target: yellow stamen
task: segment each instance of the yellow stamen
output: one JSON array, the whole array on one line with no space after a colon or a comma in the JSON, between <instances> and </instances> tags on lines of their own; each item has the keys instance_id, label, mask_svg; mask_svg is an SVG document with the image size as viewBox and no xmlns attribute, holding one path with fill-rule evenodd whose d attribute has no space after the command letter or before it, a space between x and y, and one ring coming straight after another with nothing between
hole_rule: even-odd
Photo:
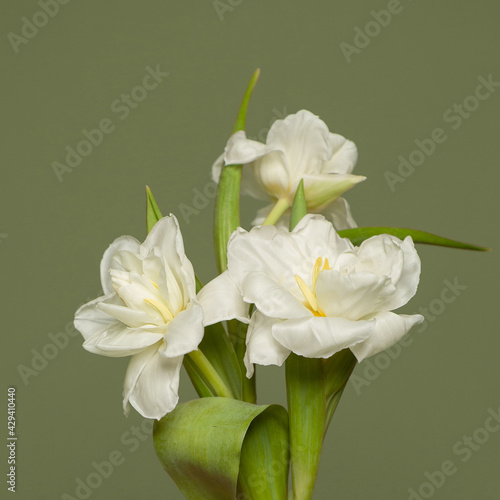
<instances>
[{"instance_id":1,"label":"yellow stamen","mask_svg":"<svg viewBox=\"0 0 500 500\"><path fill-rule=\"evenodd\" d=\"M313 269L312 290L315 295L315 293L316 285L318 277L321 271L321 267L323 263L323 259L319 256L316 261Z\"/></svg>"},{"instance_id":2,"label":"yellow stamen","mask_svg":"<svg viewBox=\"0 0 500 500\"><path fill-rule=\"evenodd\" d=\"M322 270L330 270L330 266L329 263L328 258L325 258L325 262Z\"/></svg>"},{"instance_id":3,"label":"yellow stamen","mask_svg":"<svg viewBox=\"0 0 500 500\"><path fill-rule=\"evenodd\" d=\"M158 301L154 299L144 299L144 301L154 307L162 316L166 322L167 322L173 319L174 317L170 311L165 305Z\"/></svg>"},{"instance_id":4,"label":"yellow stamen","mask_svg":"<svg viewBox=\"0 0 500 500\"><path fill-rule=\"evenodd\" d=\"M319 309L315 294L314 294L299 275L294 275L295 279L302 293L306 299L310 307L313 311L317 312Z\"/></svg>"},{"instance_id":5,"label":"yellow stamen","mask_svg":"<svg viewBox=\"0 0 500 500\"><path fill-rule=\"evenodd\" d=\"M155 282L151 281L152 285L158 290L159 290L159 287Z\"/></svg>"}]
</instances>

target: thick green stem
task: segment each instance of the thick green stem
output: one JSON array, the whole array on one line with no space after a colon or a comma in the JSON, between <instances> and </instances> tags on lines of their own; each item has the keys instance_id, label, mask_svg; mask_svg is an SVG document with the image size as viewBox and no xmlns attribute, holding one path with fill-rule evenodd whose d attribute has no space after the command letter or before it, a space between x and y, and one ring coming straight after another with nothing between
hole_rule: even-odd
<instances>
[{"instance_id":1,"label":"thick green stem","mask_svg":"<svg viewBox=\"0 0 500 500\"><path fill-rule=\"evenodd\" d=\"M280 198L276 203L268 215L262 225L272 225L276 224L281 217L291 206L288 200L284 198Z\"/></svg>"},{"instance_id":2,"label":"thick green stem","mask_svg":"<svg viewBox=\"0 0 500 500\"><path fill-rule=\"evenodd\" d=\"M221 397L228 397L233 398L235 397L209 361L199 349L188 354L187 355L195 366L199 374L215 395Z\"/></svg>"}]
</instances>

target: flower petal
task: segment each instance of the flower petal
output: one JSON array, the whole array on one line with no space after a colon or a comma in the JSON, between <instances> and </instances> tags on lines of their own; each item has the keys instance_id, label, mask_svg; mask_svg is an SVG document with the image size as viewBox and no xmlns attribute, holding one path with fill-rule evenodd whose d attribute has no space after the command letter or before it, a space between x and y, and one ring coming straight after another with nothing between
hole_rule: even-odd
<instances>
[{"instance_id":1,"label":"flower petal","mask_svg":"<svg viewBox=\"0 0 500 500\"><path fill-rule=\"evenodd\" d=\"M129 252L133 254L138 254L141 244L138 240L130 236L121 236L115 240L106 250L101 261L100 267L101 281L103 289L105 295L110 294L114 292L111 281L110 274L110 270L113 269L123 270L124 269L119 262L120 258L116 259L114 258L122 252Z\"/></svg>"},{"instance_id":2,"label":"flower petal","mask_svg":"<svg viewBox=\"0 0 500 500\"><path fill-rule=\"evenodd\" d=\"M239 290L229 276L227 270L203 287L198 294L197 298L203 309L203 317L204 325L206 326L231 319L237 319L242 322L249 323L248 311L249 305L243 301L243 298Z\"/></svg>"},{"instance_id":3,"label":"flower petal","mask_svg":"<svg viewBox=\"0 0 500 500\"><path fill-rule=\"evenodd\" d=\"M184 294L184 304L187 304L188 300L195 297L196 293L196 289L193 266L185 254L182 236L178 222L175 216L171 214L170 216L164 217L158 221L148 235L141 249L144 254L148 254L154 247L158 247L164 259L164 266L166 270L171 272L179 285L182 285L182 290Z\"/></svg>"},{"instance_id":4,"label":"flower petal","mask_svg":"<svg viewBox=\"0 0 500 500\"><path fill-rule=\"evenodd\" d=\"M320 211L325 216L327 220L331 221L335 229L338 231L345 229L353 228L358 227L352 216L349 204L344 198L339 198L325 208Z\"/></svg>"},{"instance_id":5,"label":"flower petal","mask_svg":"<svg viewBox=\"0 0 500 500\"><path fill-rule=\"evenodd\" d=\"M398 315L391 312L384 312L373 316L376 322L374 331L367 340L350 347L352 352L360 362L366 358L376 354L390 347L399 341L413 326L422 322L425 318L419 314L413 315Z\"/></svg>"},{"instance_id":6,"label":"flower petal","mask_svg":"<svg viewBox=\"0 0 500 500\"><path fill-rule=\"evenodd\" d=\"M145 418L159 419L174 409L178 401L179 374L182 365L183 357L170 358L159 355L164 346L163 342L160 347L156 344L143 352L132 357L127 369L124 385L124 397L123 404L125 415L129 412L129 403Z\"/></svg>"},{"instance_id":7,"label":"flower petal","mask_svg":"<svg viewBox=\"0 0 500 500\"><path fill-rule=\"evenodd\" d=\"M330 204L337 199L345 192L366 179L366 177L357 175L345 174L325 174L307 175L303 176L305 193L308 210L319 211L325 208Z\"/></svg>"},{"instance_id":8,"label":"flower petal","mask_svg":"<svg viewBox=\"0 0 500 500\"><path fill-rule=\"evenodd\" d=\"M240 287L243 298L246 302L255 304L258 310L268 317L277 318L300 318L306 316L311 316L312 314L302 303L297 297L266 274L262 272L251 272L244 279Z\"/></svg>"},{"instance_id":9,"label":"flower petal","mask_svg":"<svg viewBox=\"0 0 500 500\"><path fill-rule=\"evenodd\" d=\"M391 310L399 308L408 302L415 294L418 286L420 275L420 259L415 249L412 239L408 237L403 241L391 235L379 235L370 238L362 243L358 251L358 261L356 265L356 271L371 271L380 275L384 274L390 277L396 288L394 294L385 301L382 310Z\"/></svg>"},{"instance_id":10,"label":"flower petal","mask_svg":"<svg viewBox=\"0 0 500 500\"><path fill-rule=\"evenodd\" d=\"M286 158L286 163L290 180L290 185L295 186L305 174L321 174L323 162L329 159L333 152L329 139L328 127L319 117L306 110L301 110L295 114L289 115L284 120L277 120L272 124L267 137L267 146L273 150L278 150L283 152Z\"/></svg>"},{"instance_id":11,"label":"flower petal","mask_svg":"<svg viewBox=\"0 0 500 500\"><path fill-rule=\"evenodd\" d=\"M113 301L117 299L115 292L113 292L95 299L81 306L76 312L74 322L75 328L81 333L85 340L96 334L100 333L117 323L116 319L100 309L99 304L109 301Z\"/></svg>"},{"instance_id":12,"label":"flower petal","mask_svg":"<svg viewBox=\"0 0 500 500\"><path fill-rule=\"evenodd\" d=\"M230 136L224 152L224 163L227 165L235 164L240 165L245 165L251 163L269 153L278 149L270 147L257 141L247 139L245 131L239 131Z\"/></svg>"},{"instance_id":13,"label":"flower petal","mask_svg":"<svg viewBox=\"0 0 500 500\"><path fill-rule=\"evenodd\" d=\"M137 354L162 340L164 327L157 327L153 325L148 325L138 328L132 328L126 327L123 323L117 322L105 331L96 334L84 341L83 346L87 351L92 353L110 357L123 357Z\"/></svg>"},{"instance_id":14,"label":"flower petal","mask_svg":"<svg viewBox=\"0 0 500 500\"><path fill-rule=\"evenodd\" d=\"M380 310L380 305L395 292L395 287L387 276L379 276L370 272L343 273L331 268L320 273L317 280L316 289L317 301L320 309L324 312L326 316L346 318L350 320L355 321Z\"/></svg>"},{"instance_id":15,"label":"flower petal","mask_svg":"<svg viewBox=\"0 0 500 500\"><path fill-rule=\"evenodd\" d=\"M273 324L272 330L273 336L281 345L299 355L312 358L327 358L345 348L350 347L368 338L375 328L375 321L371 320L350 321L344 318L322 317L312 317L310 318L292 319Z\"/></svg>"},{"instance_id":16,"label":"flower petal","mask_svg":"<svg viewBox=\"0 0 500 500\"><path fill-rule=\"evenodd\" d=\"M247 369L246 377L251 378L254 372L254 364L265 365L274 365L281 366L290 353L290 350L283 347L280 343L276 341L272 334L272 329L273 325L281 321L274 318L269 318L257 311L253 315L248 329L246 342L247 346L244 358L244 362Z\"/></svg>"},{"instance_id":17,"label":"flower petal","mask_svg":"<svg viewBox=\"0 0 500 500\"><path fill-rule=\"evenodd\" d=\"M184 355L197 349L199 344L203 338L204 333L203 318L203 311L201 305L193 300L188 304L187 308L179 313L167 324L164 339L165 347L161 352L162 355L171 358Z\"/></svg>"},{"instance_id":18,"label":"flower petal","mask_svg":"<svg viewBox=\"0 0 500 500\"><path fill-rule=\"evenodd\" d=\"M330 133L329 139L333 152L331 158L323 164L323 173L332 173L347 174L351 173L358 159L358 153L356 145L353 142L338 134Z\"/></svg>"}]
</instances>

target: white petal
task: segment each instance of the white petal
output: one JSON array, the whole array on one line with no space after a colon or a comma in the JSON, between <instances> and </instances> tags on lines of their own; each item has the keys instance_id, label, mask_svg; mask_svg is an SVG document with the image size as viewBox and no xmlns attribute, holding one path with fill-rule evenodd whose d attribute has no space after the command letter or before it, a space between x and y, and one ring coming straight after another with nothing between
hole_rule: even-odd
<instances>
[{"instance_id":1,"label":"white petal","mask_svg":"<svg viewBox=\"0 0 500 500\"><path fill-rule=\"evenodd\" d=\"M114 257L125 251L134 254L138 254L141 245L139 241L130 236L121 236L115 240L106 250L101 261L100 267L101 281L104 293L107 295L113 293L113 289L110 276L110 270L113 269L123 270L123 268Z\"/></svg>"},{"instance_id":2,"label":"white petal","mask_svg":"<svg viewBox=\"0 0 500 500\"><path fill-rule=\"evenodd\" d=\"M304 182L304 187L308 210L319 211L326 207L331 203L336 200L345 192L366 179L366 177L362 176L347 174L318 174L314 175L307 175L303 176Z\"/></svg>"},{"instance_id":3,"label":"white petal","mask_svg":"<svg viewBox=\"0 0 500 500\"><path fill-rule=\"evenodd\" d=\"M143 310L138 310L123 306L123 302L120 304L111 303L105 301L98 303L98 308L105 313L132 328L143 326L143 325L152 323L151 317ZM159 324L162 322L155 322L155 324Z\"/></svg>"},{"instance_id":4,"label":"white petal","mask_svg":"<svg viewBox=\"0 0 500 500\"><path fill-rule=\"evenodd\" d=\"M350 321L344 318L320 317L307 318L287 320L274 324L272 330L274 337L281 345L299 355L312 358L327 358L345 348L350 347L368 338L376 325L374 320L360 321Z\"/></svg>"},{"instance_id":5,"label":"white petal","mask_svg":"<svg viewBox=\"0 0 500 500\"><path fill-rule=\"evenodd\" d=\"M162 340L164 328L160 328L153 325L149 325L141 328L131 328L127 327L122 323L117 322L105 331L93 335L84 342L83 347L88 351L97 354L109 357L123 357L137 354Z\"/></svg>"},{"instance_id":6,"label":"white petal","mask_svg":"<svg viewBox=\"0 0 500 500\"><path fill-rule=\"evenodd\" d=\"M112 292L104 296L99 297L80 307L75 314L74 324L76 329L80 332L85 340L96 334L100 333L117 323L116 319L103 311L97 306L106 301L111 301L116 299L116 295L113 290Z\"/></svg>"},{"instance_id":7,"label":"white petal","mask_svg":"<svg viewBox=\"0 0 500 500\"><path fill-rule=\"evenodd\" d=\"M271 152L276 150L266 145L254 140L247 139L245 131L240 131L233 134L228 141L224 153L224 161L226 165L230 165L235 164L240 165L245 165L253 162L259 158Z\"/></svg>"},{"instance_id":8,"label":"white petal","mask_svg":"<svg viewBox=\"0 0 500 500\"><path fill-rule=\"evenodd\" d=\"M328 127L320 118L306 110L301 110L295 114L289 115L283 120L277 120L272 124L267 137L267 144L269 148L283 152L285 156L291 185L295 185L305 174L319 174L322 170L323 162L329 159L333 153L329 138Z\"/></svg>"},{"instance_id":9,"label":"white petal","mask_svg":"<svg viewBox=\"0 0 500 500\"><path fill-rule=\"evenodd\" d=\"M380 307L396 289L388 277L368 272L362 272L342 273L334 269L322 271L317 278L316 293L319 307L327 316L336 317L343 317L355 321L380 310Z\"/></svg>"},{"instance_id":10,"label":"white petal","mask_svg":"<svg viewBox=\"0 0 500 500\"><path fill-rule=\"evenodd\" d=\"M170 269L174 275L177 282L183 286L186 297L185 304L196 295L196 288L195 284L194 271L191 263L185 254L182 236L178 222L175 216L171 214L170 216L164 217L157 222L147 237L142 247L147 251L151 250L154 247L158 247L163 255L165 267Z\"/></svg>"},{"instance_id":11,"label":"white petal","mask_svg":"<svg viewBox=\"0 0 500 500\"><path fill-rule=\"evenodd\" d=\"M359 362L366 358L376 354L390 347L401 339L411 328L411 327L424 321L424 317L420 315L399 315L389 312L381 313L374 316L376 322L374 331L367 340L350 347Z\"/></svg>"},{"instance_id":12,"label":"white petal","mask_svg":"<svg viewBox=\"0 0 500 500\"><path fill-rule=\"evenodd\" d=\"M245 323L249 323L248 313L249 305L243 301L242 295L234 283L229 277L228 272L226 271L204 286L198 294L197 299L203 308L204 322L205 326L232 319L237 319Z\"/></svg>"},{"instance_id":13,"label":"white petal","mask_svg":"<svg viewBox=\"0 0 500 500\"><path fill-rule=\"evenodd\" d=\"M385 305L386 308L392 310L403 306L414 296L417 290L420 278L421 262L414 246L412 238L407 236L401 245L401 249L404 255L403 266L399 280L395 283L396 289L395 293Z\"/></svg>"},{"instance_id":14,"label":"white petal","mask_svg":"<svg viewBox=\"0 0 500 500\"><path fill-rule=\"evenodd\" d=\"M162 355L172 358L183 355L196 350L204 335L203 316L203 311L201 305L193 300L188 304L187 308L179 313L167 324L164 339L165 347L162 351Z\"/></svg>"},{"instance_id":15,"label":"white petal","mask_svg":"<svg viewBox=\"0 0 500 500\"><path fill-rule=\"evenodd\" d=\"M247 377L252 378L254 371L254 364L265 365L274 365L281 366L291 352L274 339L272 332L273 325L281 321L274 318L269 318L256 311L253 315L248 329L246 342L247 346L244 358L244 362L247 369Z\"/></svg>"},{"instance_id":16,"label":"white petal","mask_svg":"<svg viewBox=\"0 0 500 500\"><path fill-rule=\"evenodd\" d=\"M292 233L300 233L300 239L304 241L306 248L303 253L312 256L314 260L319 257L326 257L331 258L330 264L333 264L336 257L344 252L352 251L354 247L350 241L346 238L340 238L332 224L321 215L315 215L309 214L302 218L294 229Z\"/></svg>"},{"instance_id":17,"label":"white petal","mask_svg":"<svg viewBox=\"0 0 500 500\"><path fill-rule=\"evenodd\" d=\"M228 245L228 268L229 276L241 291L242 281L252 272L262 272L275 281L281 283L285 288L292 289L295 285L294 275L303 268L307 255L303 251L306 245L302 239L295 237L286 230L279 230L273 226L262 226L254 228L248 233L242 229L237 229L230 238ZM314 265L314 260L311 265Z\"/></svg>"},{"instance_id":18,"label":"white petal","mask_svg":"<svg viewBox=\"0 0 500 500\"><path fill-rule=\"evenodd\" d=\"M356 145L351 141L338 134L330 133L329 141L333 150L333 153L331 157L323 166L323 173L335 173L346 174L351 173L357 161L358 153Z\"/></svg>"},{"instance_id":19,"label":"white petal","mask_svg":"<svg viewBox=\"0 0 500 500\"><path fill-rule=\"evenodd\" d=\"M123 404L125 414L129 409L129 403L145 418L159 419L174 409L178 401L179 375L183 359L183 355L176 358L168 358L160 355L158 346L154 345L145 351L131 358L125 377L124 388L124 397Z\"/></svg>"},{"instance_id":20,"label":"white petal","mask_svg":"<svg viewBox=\"0 0 500 500\"><path fill-rule=\"evenodd\" d=\"M331 221L335 229L338 231L345 229L355 228L357 225L352 216L349 204L344 198L339 198L331 204L324 208L321 212L327 219Z\"/></svg>"},{"instance_id":21,"label":"white petal","mask_svg":"<svg viewBox=\"0 0 500 500\"><path fill-rule=\"evenodd\" d=\"M299 299L288 290L263 272L251 272L245 277L240 286L243 297L246 302L255 304L257 309L265 315L274 318L300 318L306 316L311 316L312 314L302 303ZM295 283L295 288L299 294L298 286Z\"/></svg>"},{"instance_id":22,"label":"white petal","mask_svg":"<svg viewBox=\"0 0 500 500\"><path fill-rule=\"evenodd\" d=\"M224 153L217 158L212 166L212 180L216 183L218 184L220 177L221 172L224 165Z\"/></svg>"},{"instance_id":23,"label":"white petal","mask_svg":"<svg viewBox=\"0 0 500 500\"><path fill-rule=\"evenodd\" d=\"M408 302L415 294L418 286L420 275L420 260L410 236L403 241L391 235L377 235L363 242L358 251L358 262L355 270L368 270L389 276L396 287L395 292L384 304L383 310L391 310L399 308Z\"/></svg>"}]
</instances>

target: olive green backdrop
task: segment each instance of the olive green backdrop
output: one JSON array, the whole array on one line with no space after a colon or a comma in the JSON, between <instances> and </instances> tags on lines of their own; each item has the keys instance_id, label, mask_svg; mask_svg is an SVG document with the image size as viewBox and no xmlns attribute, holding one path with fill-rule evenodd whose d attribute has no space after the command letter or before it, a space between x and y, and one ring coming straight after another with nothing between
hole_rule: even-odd
<instances>
[{"instance_id":1,"label":"olive green backdrop","mask_svg":"<svg viewBox=\"0 0 500 500\"><path fill-rule=\"evenodd\" d=\"M355 141L361 155L355 172L369 178L347 194L359 225L408 226L495 248L488 254L421 246L422 276L418 293L404 311L411 313L427 308L425 326L413 330L407 344L358 366L326 438L315 498L404 500L408 499L491 500L499 498L500 434L492 416L500 412L500 338L498 328L498 221L500 76L498 23L500 7L497 1L278 1L251 0L193 1L68 1L64 3L25 0L3 4L0 19L2 70L2 129L0 201L0 267L2 303L2 408L7 409L7 387L17 388L17 497L24 499L181 499L181 495L156 460L147 426L135 412L125 419L121 409L121 391L127 360L94 356L81 349L82 339L66 327L78 305L100 294L98 263L109 242L125 233L144 239L145 184L150 185L163 211L179 216L187 252L203 281L215 276L211 234L213 196L209 167L225 145L242 93L253 70L259 66L263 72L249 110L248 135L263 139L272 120L305 108L320 115L332 130ZM260 402L284 402L283 369L259 369ZM106 134L93 133L95 147L79 146L85 155L75 167L63 169L68 152L101 124ZM244 223L247 227L259 203L244 199ZM184 401L195 396L184 373L179 391ZM428 155L413 152L436 129L441 142L424 142ZM400 155L420 165L398 168ZM144 81L148 89L136 89L150 70L157 75ZM7 450L4 446L2 471L7 472ZM478 89L480 76L491 83ZM115 461L112 471L101 463Z\"/></svg>"}]
</instances>

